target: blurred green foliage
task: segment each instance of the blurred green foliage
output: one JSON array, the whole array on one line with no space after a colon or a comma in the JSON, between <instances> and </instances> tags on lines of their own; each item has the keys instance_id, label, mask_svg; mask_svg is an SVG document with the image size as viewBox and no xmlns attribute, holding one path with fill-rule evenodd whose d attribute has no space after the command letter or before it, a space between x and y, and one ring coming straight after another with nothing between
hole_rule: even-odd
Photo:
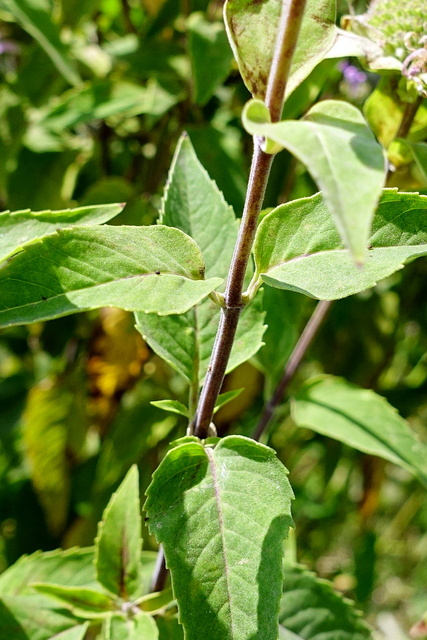
<instances>
[{"instance_id":1,"label":"blurred green foliage","mask_svg":"<svg viewBox=\"0 0 427 640\"><path fill-rule=\"evenodd\" d=\"M110 224L152 224L156 219L170 161L180 134L186 129L199 159L239 216L243 205L252 142L240 125L241 109L249 97L226 42L219 0L38 0L34 2L0 1L0 209L49 209L123 201L127 206ZM143 491L164 455L168 442L184 433L186 419L151 406L149 401L170 398L186 402L186 382L149 349L134 328L132 316L120 310L109 309L3 331L0 335L0 570L28 552L92 544L98 521L109 498L133 463L138 463ZM307 430L295 427L285 401L266 440L291 471L290 480L296 495L293 511L297 532L299 560L335 582L336 587L354 598L373 617L380 610L395 610L407 627L426 607L427 507L424 490L408 472ZM307 378L320 372L337 375L383 394L420 435L427 442L427 259L417 260L368 292L336 302L314 346L291 386L291 394ZM250 435L288 355L315 304L301 295L270 289L265 296L266 321L279 349L269 343L251 360L227 376L223 391L245 387L245 391L217 413L220 432ZM363 88L354 92L334 60L324 60L292 95L284 110L297 118L320 97L345 98L360 106L377 81L372 74L363 74ZM284 151L275 160L265 204L267 208L284 201L313 194L316 189L305 168ZM427 193L423 176L412 160L396 170L392 185ZM144 549L156 548L144 529Z\"/></svg>"}]
</instances>

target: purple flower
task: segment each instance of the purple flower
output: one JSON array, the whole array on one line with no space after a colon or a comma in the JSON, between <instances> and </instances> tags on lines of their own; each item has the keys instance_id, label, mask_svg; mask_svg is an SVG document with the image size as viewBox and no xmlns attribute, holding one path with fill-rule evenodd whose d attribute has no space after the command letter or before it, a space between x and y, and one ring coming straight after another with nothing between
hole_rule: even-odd
<instances>
[{"instance_id":1,"label":"purple flower","mask_svg":"<svg viewBox=\"0 0 427 640\"><path fill-rule=\"evenodd\" d=\"M14 42L10 40L4 40L0 39L0 55L10 53L15 54L19 52L19 46Z\"/></svg>"},{"instance_id":2,"label":"purple flower","mask_svg":"<svg viewBox=\"0 0 427 640\"><path fill-rule=\"evenodd\" d=\"M359 85L363 83L367 80L367 75L362 71L347 61L341 61L337 67L342 71L344 80L353 87L357 87Z\"/></svg>"}]
</instances>

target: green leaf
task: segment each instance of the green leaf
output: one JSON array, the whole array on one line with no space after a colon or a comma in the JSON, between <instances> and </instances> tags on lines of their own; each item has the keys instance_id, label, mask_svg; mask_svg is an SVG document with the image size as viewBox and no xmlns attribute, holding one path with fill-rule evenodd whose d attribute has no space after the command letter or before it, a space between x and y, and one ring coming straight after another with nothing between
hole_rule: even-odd
<instances>
[{"instance_id":1,"label":"green leaf","mask_svg":"<svg viewBox=\"0 0 427 640\"><path fill-rule=\"evenodd\" d=\"M167 617L159 616L156 621L158 626L160 640L183 640L183 628L179 623L176 616L171 617Z\"/></svg>"},{"instance_id":2,"label":"green leaf","mask_svg":"<svg viewBox=\"0 0 427 640\"><path fill-rule=\"evenodd\" d=\"M409 425L385 399L370 390L362 389L342 379L329 376L325 376L310 380L302 386L292 401L292 415L296 424L340 441L366 453L384 458L408 470L427 487L427 474L425 461L427 460L427 446L420 441Z\"/></svg>"},{"instance_id":3,"label":"green leaf","mask_svg":"<svg viewBox=\"0 0 427 640\"><path fill-rule=\"evenodd\" d=\"M205 263L207 277L218 276L226 278L237 236L238 225L232 209L225 201L221 193L199 162L189 139L184 134L179 141L171 167L162 205L161 218L162 223L179 229L192 237L201 249ZM161 318L148 314L136 314L137 328L155 352L185 377L190 384L201 386L206 374L220 317L220 309L209 298L184 315ZM229 364L228 372L251 357L262 346L262 336L265 330L260 300L243 309Z\"/></svg>"},{"instance_id":4,"label":"green leaf","mask_svg":"<svg viewBox=\"0 0 427 640\"><path fill-rule=\"evenodd\" d=\"M281 625L279 625L279 635L278 640L303 640L302 636L297 635L286 629Z\"/></svg>"},{"instance_id":5,"label":"green leaf","mask_svg":"<svg viewBox=\"0 0 427 640\"><path fill-rule=\"evenodd\" d=\"M160 613L164 613L165 609L174 605L174 601L172 589L169 587L161 591L147 594L135 601L135 605L144 611L148 612L152 615L156 615Z\"/></svg>"},{"instance_id":6,"label":"green leaf","mask_svg":"<svg viewBox=\"0 0 427 640\"><path fill-rule=\"evenodd\" d=\"M77 386L63 376L58 379L45 378L42 382L33 386L28 394L25 408L21 418L23 442L25 446L27 458L31 466L31 479L41 505L45 513L47 525L52 535L59 536L63 531L68 521L70 494L70 455L78 457L84 444L89 421L86 412L86 394L80 383Z\"/></svg>"},{"instance_id":7,"label":"green leaf","mask_svg":"<svg viewBox=\"0 0 427 640\"><path fill-rule=\"evenodd\" d=\"M373 215L385 180L386 170L383 150L374 137L357 108L342 101L325 100L315 105L302 120L269 123L270 116L267 107L259 101L251 101L246 105L242 116L245 127L249 133L270 139L277 145L283 146L304 163L321 190L326 204L330 210L343 241L349 248L356 261L360 262L364 260ZM272 152L278 150L269 146Z\"/></svg>"},{"instance_id":8,"label":"green leaf","mask_svg":"<svg viewBox=\"0 0 427 640\"><path fill-rule=\"evenodd\" d=\"M131 618L126 618L122 616L116 615L111 616L104 624L103 631L102 640L158 640L158 630L154 619L148 614L142 612L136 616Z\"/></svg>"},{"instance_id":9,"label":"green leaf","mask_svg":"<svg viewBox=\"0 0 427 640\"><path fill-rule=\"evenodd\" d=\"M111 611L115 609L116 605L110 596L99 591L83 587L67 587L55 584L39 583L33 583L32 585L37 591L54 599L60 602L76 616L89 619L101 619L109 615Z\"/></svg>"},{"instance_id":10,"label":"green leaf","mask_svg":"<svg viewBox=\"0 0 427 640\"><path fill-rule=\"evenodd\" d=\"M73 628L81 622L66 611L52 608L47 598L43 596L14 596L4 595L0 600L0 627L3 640L51 640L66 630Z\"/></svg>"},{"instance_id":11,"label":"green leaf","mask_svg":"<svg viewBox=\"0 0 427 640\"><path fill-rule=\"evenodd\" d=\"M364 106L364 114L368 122L376 137L385 148L394 140L398 132L407 103L399 97L399 75L384 75L375 89L366 100ZM413 142L421 141L427 136L427 106L424 101L419 107L413 121L408 134L407 139Z\"/></svg>"},{"instance_id":12,"label":"green leaf","mask_svg":"<svg viewBox=\"0 0 427 640\"><path fill-rule=\"evenodd\" d=\"M241 389L228 391L223 393L218 396L215 403L214 414L221 408L234 399L239 396L243 389L242 387Z\"/></svg>"},{"instance_id":13,"label":"green leaf","mask_svg":"<svg viewBox=\"0 0 427 640\"><path fill-rule=\"evenodd\" d=\"M187 407L182 403L176 400L168 399L169 400L152 401L150 404L165 411L178 414L188 418L189 416L189 411Z\"/></svg>"},{"instance_id":14,"label":"green leaf","mask_svg":"<svg viewBox=\"0 0 427 640\"><path fill-rule=\"evenodd\" d=\"M182 98L180 92L172 94L167 86L163 86L160 82L152 78L144 88L137 83L106 79L81 85L66 92L59 97L55 96L34 119L33 124L35 134L40 129L59 135L66 129L74 128L82 124L113 117L113 116L130 117L143 114L148 114L152 116L161 116Z\"/></svg>"},{"instance_id":15,"label":"green leaf","mask_svg":"<svg viewBox=\"0 0 427 640\"><path fill-rule=\"evenodd\" d=\"M246 162L244 157L241 133L231 123L227 125L217 119L211 124L196 123L187 127L189 136L199 158L211 177L221 189L227 202L233 206L234 211L243 211L247 182L247 173Z\"/></svg>"},{"instance_id":16,"label":"green leaf","mask_svg":"<svg viewBox=\"0 0 427 640\"><path fill-rule=\"evenodd\" d=\"M393 189L385 189L374 220L367 261L362 269L355 266L348 251L343 248L329 213L319 194L279 206L264 218L259 227L254 246L256 269L255 277L274 287L298 291L315 298L327 300L342 298L362 291L375 285L377 281L401 269L406 261L427 253L427 197L412 193L400 193Z\"/></svg>"},{"instance_id":17,"label":"green leaf","mask_svg":"<svg viewBox=\"0 0 427 640\"><path fill-rule=\"evenodd\" d=\"M225 7L225 21L230 44L239 66L240 72L247 87L254 97L264 99L268 77L271 66L281 11L283 4L281 0L268 0L261 3L250 0L227 0ZM306 7L298 43L292 62L290 77L287 86L288 95L303 81L323 58L332 45L336 36L335 16L336 12L336 0L308 0Z\"/></svg>"},{"instance_id":18,"label":"green leaf","mask_svg":"<svg viewBox=\"0 0 427 640\"><path fill-rule=\"evenodd\" d=\"M11 212L7 211L0 213L0 260L3 260L22 248L27 244L53 233L58 229L76 225L82 226L100 224L108 221L123 210L124 205L118 204L84 207L59 211L45 211L35 212L28 210Z\"/></svg>"},{"instance_id":19,"label":"green leaf","mask_svg":"<svg viewBox=\"0 0 427 640\"><path fill-rule=\"evenodd\" d=\"M143 227L101 227L95 228L76 228L59 232L25 248L23 252L12 258L9 264L0 271L0 326L6 326L48 319L102 306L116 306L128 310L138 310L163 314L184 312L211 292L221 281L217 277L203 282L204 266L200 251L193 241L180 231L163 226Z\"/></svg>"},{"instance_id":20,"label":"green leaf","mask_svg":"<svg viewBox=\"0 0 427 640\"><path fill-rule=\"evenodd\" d=\"M262 368L263 372L270 383L275 384L280 376L300 333L302 317L302 304L305 300L295 293L270 287L264 287L263 298L263 305L266 312L265 320L267 327L264 337L265 344L256 355L256 359Z\"/></svg>"},{"instance_id":21,"label":"green leaf","mask_svg":"<svg viewBox=\"0 0 427 640\"><path fill-rule=\"evenodd\" d=\"M69 148L57 153L36 153L23 146L16 161L16 169L9 175L8 184L8 207L12 210L18 210L25 209L30 206L34 210L42 210L48 207L52 209L63 209L69 205L74 180L81 165L81 150Z\"/></svg>"},{"instance_id":22,"label":"green leaf","mask_svg":"<svg viewBox=\"0 0 427 640\"><path fill-rule=\"evenodd\" d=\"M204 301L185 314L181 315L172 315L160 318L151 314L136 313L136 327L153 350L176 370L191 384L194 380L198 381L198 386L202 385L207 372L220 316L220 308L209 299ZM262 339L265 329L261 298L259 294L254 301L243 309L240 319L227 370L229 372L250 358L259 350L263 343Z\"/></svg>"},{"instance_id":23,"label":"green leaf","mask_svg":"<svg viewBox=\"0 0 427 640\"><path fill-rule=\"evenodd\" d=\"M0 594L15 596L20 595L25 596L34 594L34 590L30 585L34 582L52 582L66 586L86 587L95 588L97 584L95 579L94 560L94 551L92 547L64 550L57 550L43 553L37 552L27 557L22 557L13 565L0 575Z\"/></svg>"},{"instance_id":24,"label":"green leaf","mask_svg":"<svg viewBox=\"0 0 427 640\"><path fill-rule=\"evenodd\" d=\"M160 222L165 225L179 229L191 237L201 249L206 267L206 277L226 277L229 267L238 229L238 222L235 218L233 210L227 203L215 183L209 176L199 161L188 136L184 133L179 140L171 166L164 194L160 216Z\"/></svg>"},{"instance_id":25,"label":"green leaf","mask_svg":"<svg viewBox=\"0 0 427 640\"><path fill-rule=\"evenodd\" d=\"M409 147L413 157L422 177L423 181L427 184L427 144L422 142L418 143L412 143L405 140L405 144Z\"/></svg>"},{"instance_id":26,"label":"green leaf","mask_svg":"<svg viewBox=\"0 0 427 640\"><path fill-rule=\"evenodd\" d=\"M99 525L98 534L95 545L95 562L98 581L111 593L127 600L132 599L140 595L140 564L142 544L141 531L141 512L139 498L138 468L134 465L130 470L117 491L112 497L104 512L103 518Z\"/></svg>"},{"instance_id":27,"label":"green leaf","mask_svg":"<svg viewBox=\"0 0 427 640\"><path fill-rule=\"evenodd\" d=\"M285 634L282 638L291 640L296 637L305 640L356 640L371 640L372 636L370 630L354 607L352 603L334 591L331 584L325 580L320 579L311 572L300 566L285 566L284 579L284 589L280 607L279 621L292 635Z\"/></svg>"},{"instance_id":28,"label":"green leaf","mask_svg":"<svg viewBox=\"0 0 427 640\"><path fill-rule=\"evenodd\" d=\"M89 626L89 622L72 627L71 628L61 632L52 637L51 640L84 640L85 636L86 636L86 632Z\"/></svg>"},{"instance_id":29,"label":"green leaf","mask_svg":"<svg viewBox=\"0 0 427 640\"><path fill-rule=\"evenodd\" d=\"M57 69L68 82L73 85L78 84L81 80L74 66L70 61L71 58L69 50L61 41L58 27L52 20L52 15L50 3L46 0L1 0L0 7L4 10L11 12L13 16L23 29L25 29L41 46L50 58Z\"/></svg>"},{"instance_id":30,"label":"green leaf","mask_svg":"<svg viewBox=\"0 0 427 640\"><path fill-rule=\"evenodd\" d=\"M188 42L190 58L192 67L193 93L195 103L203 105L210 99L216 89L227 77L230 71L232 53L228 45L226 32L222 23L208 21L202 12L196 12L191 14L188 20ZM205 73L208 68L210 73Z\"/></svg>"},{"instance_id":31,"label":"green leaf","mask_svg":"<svg viewBox=\"0 0 427 640\"><path fill-rule=\"evenodd\" d=\"M230 436L220 440L215 449L194 441L179 444L169 452L155 473L147 493L148 497L146 504L150 530L164 546L167 565L171 571L174 594L178 602L180 620L184 627L186 640L200 639L200 629L209 630L210 640L248 640L255 637L259 640L277 640L277 610L281 587L283 538L287 535L291 523L290 504L292 493L285 470L271 449L242 436Z\"/></svg>"}]
</instances>

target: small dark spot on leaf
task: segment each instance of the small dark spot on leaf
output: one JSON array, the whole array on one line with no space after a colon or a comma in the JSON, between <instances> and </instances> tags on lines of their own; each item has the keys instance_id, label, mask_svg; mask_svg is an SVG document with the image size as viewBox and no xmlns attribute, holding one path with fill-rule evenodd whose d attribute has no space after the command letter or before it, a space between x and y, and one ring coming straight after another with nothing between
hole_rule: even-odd
<instances>
[{"instance_id":1,"label":"small dark spot on leaf","mask_svg":"<svg viewBox=\"0 0 427 640\"><path fill-rule=\"evenodd\" d=\"M46 301L47 299L48 298L42 295L41 298L43 301Z\"/></svg>"},{"instance_id":2,"label":"small dark spot on leaf","mask_svg":"<svg viewBox=\"0 0 427 640\"><path fill-rule=\"evenodd\" d=\"M204 278L205 274L205 268L201 267L200 269L199 267L199 274L201 278Z\"/></svg>"},{"instance_id":3,"label":"small dark spot on leaf","mask_svg":"<svg viewBox=\"0 0 427 640\"><path fill-rule=\"evenodd\" d=\"M328 29L330 26L330 22L326 21L323 17L318 15L312 14L310 17L316 22L321 25L324 29Z\"/></svg>"},{"instance_id":4,"label":"small dark spot on leaf","mask_svg":"<svg viewBox=\"0 0 427 640\"><path fill-rule=\"evenodd\" d=\"M161 271L160 273L160 270L156 270L155 273L156 275L160 275Z\"/></svg>"}]
</instances>

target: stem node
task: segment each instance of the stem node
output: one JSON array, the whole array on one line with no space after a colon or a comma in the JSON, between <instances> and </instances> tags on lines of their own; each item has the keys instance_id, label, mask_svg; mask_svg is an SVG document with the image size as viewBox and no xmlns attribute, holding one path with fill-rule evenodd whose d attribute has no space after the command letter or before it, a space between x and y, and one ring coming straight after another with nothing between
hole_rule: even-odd
<instances>
[{"instance_id":1,"label":"stem node","mask_svg":"<svg viewBox=\"0 0 427 640\"><path fill-rule=\"evenodd\" d=\"M254 137L254 150L245 204L238 236L231 264L224 297L226 304L222 310L220 322L211 358L211 369L208 373L200 396L197 410L192 426L195 435L202 439L206 439L216 400L219 394L226 370L234 339L241 310L247 301L242 297L244 278L256 231L258 216L262 206L269 175L274 155L266 154L261 148L258 140ZM265 101L271 115L272 122L279 120L282 113L286 86L305 8L306 0L284 0L278 30L274 54L269 76Z\"/></svg>"}]
</instances>

